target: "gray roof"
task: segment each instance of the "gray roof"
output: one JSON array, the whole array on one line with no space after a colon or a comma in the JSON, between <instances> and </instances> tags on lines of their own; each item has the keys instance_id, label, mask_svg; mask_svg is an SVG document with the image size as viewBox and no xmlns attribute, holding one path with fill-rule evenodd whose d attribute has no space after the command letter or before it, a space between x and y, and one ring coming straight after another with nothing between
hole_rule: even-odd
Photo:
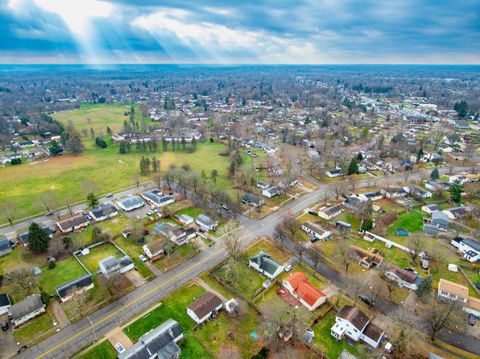
<instances>
[{"instance_id":1,"label":"gray roof","mask_svg":"<svg viewBox=\"0 0 480 359\"><path fill-rule=\"evenodd\" d=\"M208 226L212 225L214 223L212 219L204 214L201 214L197 216L195 220L201 224Z\"/></svg>"},{"instance_id":2,"label":"gray roof","mask_svg":"<svg viewBox=\"0 0 480 359\"><path fill-rule=\"evenodd\" d=\"M260 251L257 255L249 259L251 261L259 265L260 269L272 275L276 272L281 265L279 264L274 260L273 260L271 256L267 254L262 251Z\"/></svg>"},{"instance_id":3,"label":"gray roof","mask_svg":"<svg viewBox=\"0 0 480 359\"><path fill-rule=\"evenodd\" d=\"M480 243L469 238L464 238L462 242L470 247L475 250L480 251Z\"/></svg>"},{"instance_id":4,"label":"gray roof","mask_svg":"<svg viewBox=\"0 0 480 359\"><path fill-rule=\"evenodd\" d=\"M183 335L183 330L178 323L174 319L169 319L157 327L144 335L131 347L124 352L118 355L118 359L150 359L155 355L160 359L169 359L181 351L179 347L176 343L177 338Z\"/></svg>"},{"instance_id":5,"label":"gray roof","mask_svg":"<svg viewBox=\"0 0 480 359\"><path fill-rule=\"evenodd\" d=\"M111 204L106 203L108 204L103 204L94 208L90 211L93 215L96 218L100 218L104 216L108 216L112 214L113 213L117 212L117 209Z\"/></svg>"},{"instance_id":6,"label":"gray roof","mask_svg":"<svg viewBox=\"0 0 480 359\"><path fill-rule=\"evenodd\" d=\"M437 210L432 212L432 222L438 220L443 220L449 222L449 218L446 214L441 211Z\"/></svg>"},{"instance_id":7,"label":"gray roof","mask_svg":"<svg viewBox=\"0 0 480 359\"><path fill-rule=\"evenodd\" d=\"M67 297L69 293L68 292L73 288L80 289L88 286L92 284L93 283L92 278L88 273L77 278L55 288L55 289L59 297L63 298Z\"/></svg>"},{"instance_id":8,"label":"gray roof","mask_svg":"<svg viewBox=\"0 0 480 359\"><path fill-rule=\"evenodd\" d=\"M21 301L11 306L10 310L14 321L22 318L27 315L39 309L44 307L44 305L39 294L34 294L27 297Z\"/></svg>"}]
</instances>

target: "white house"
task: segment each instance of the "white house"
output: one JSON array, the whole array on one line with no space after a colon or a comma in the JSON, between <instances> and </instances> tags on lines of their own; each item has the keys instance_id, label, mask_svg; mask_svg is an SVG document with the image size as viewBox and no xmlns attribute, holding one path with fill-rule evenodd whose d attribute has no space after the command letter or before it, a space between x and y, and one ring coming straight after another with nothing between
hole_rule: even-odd
<instances>
[{"instance_id":1,"label":"white house","mask_svg":"<svg viewBox=\"0 0 480 359\"><path fill-rule=\"evenodd\" d=\"M96 207L92 209L89 213L96 222L100 221L105 220L109 218L112 218L118 215L118 210L111 204L106 203L108 204L103 204Z\"/></svg>"},{"instance_id":2,"label":"white house","mask_svg":"<svg viewBox=\"0 0 480 359\"><path fill-rule=\"evenodd\" d=\"M114 256L110 256L100 261L99 264L100 272L107 278L117 273L122 274L134 269L134 263L131 258L127 255L120 258L115 258Z\"/></svg>"},{"instance_id":3,"label":"white house","mask_svg":"<svg viewBox=\"0 0 480 359\"><path fill-rule=\"evenodd\" d=\"M116 203L119 208L127 212L130 211L143 207L145 203L141 197L137 196L131 196L126 198L125 198L118 201Z\"/></svg>"},{"instance_id":4,"label":"white house","mask_svg":"<svg viewBox=\"0 0 480 359\"><path fill-rule=\"evenodd\" d=\"M90 222L89 222L83 214L80 213L76 215L66 219L60 221L56 223L58 227L62 232L62 233L66 233L83 228L89 225Z\"/></svg>"},{"instance_id":5,"label":"white house","mask_svg":"<svg viewBox=\"0 0 480 359\"><path fill-rule=\"evenodd\" d=\"M437 296L444 299L466 303L467 303L468 299L468 288L462 285L449 281L445 279L441 278L438 285L438 289Z\"/></svg>"},{"instance_id":6,"label":"white house","mask_svg":"<svg viewBox=\"0 0 480 359\"><path fill-rule=\"evenodd\" d=\"M166 240L162 239L164 240L155 240L146 244L142 247L144 254L150 259L163 255L165 252L166 244Z\"/></svg>"},{"instance_id":7,"label":"white house","mask_svg":"<svg viewBox=\"0 0 480 359\"><path fill-rule=\"evenodd\" d=\"M369 191L371 192L367 192L359 194L358 196L362 201L366 201L370 200L371 201L375 201L379 200L383 198L383 195L381 191Z\"/></svg>"},{"instance_id":8,"label":"white house","mask_svg":"<svg viewBox=\"0 0 480 359\"><path fill-rule=\"evenodd\" d=\"M414 291L418 289L418 288L424 280L424 279L412 272L396 266L390 263L385 266L385 277L392 281L396 282L400 288L407 288Z\"/></svg>"},{"instance_id":9,"label":"white house","mask_svg":"<svg viewBox=\"0 0 480 359\"><path fill-rule=\"evenodd\" d=\"M338 177L342 175L344 175L343 174L342 170L337 168L338 169L335 169L329 170L325 172L328 177L333 178Z\"/></svg>"},{"instance_id":10,"label":"white house","mask_svg":"<svg viewBox=\"0 0 480 359\"><path fill-rule=\"evenodd\" d=\"M271 198L280 194L281 192L281 190L279 186L271 186L273 187L269 187L263 190L262 189L262 193L265 197L270 198Z\"/></svg>"},{"instance_id":11,"label":"white house","mask_svg":"<svg viewBox=\"0 0 480 359\"><path fill-rule=\"evenodd\" d=\"M8 312L11 306L11 302L9 297L8 294L4 293L3 293L1 294L0 295L0 316Z\"/></svg>"},{"instance_id":12,"label":"white house","mask_svg":"<svg viewBox=\"0 0 480 359\"><path fill-rule=\"evenodd\" d=\"M279 274L283 272L284 266L277 263L271 256L261 250L258 254L250 258L249 262L249 266L271 279L276 278Z\"/></svg>"},{"instance_id":13,"label":"white house","mask_svg":"<svg viewBox=\"0 0 480 359\"><path fill-rule=\"evenodd\" d=\"M316 223L308 222L306 222L301 225L302 230L309 234L311 237L312 242L319 240L326 240L330 237L332 233L330 231L326 230L321 227Z\"/></svg>"},{"instance_id":14,"label":"white house","mask_svg":"<svg viewBox=\"0 0 480 359\"><path fill-rule=\"evenodd\" d=\"M291 295L299 300L308 310L313 311L320 306L325 303L327 298L326 294L319 289L315 287L309 282L307 277L304 273L300 272L294 272L290 276L283 280L282 285Z\"/></svg>"},{"instance_id":15,"label":"white house","mask_svg":"<svg viewBox=\"0 0 480 359\"><path fill-rule=\"evenodd\" d=\"M480 243L469 238L455 237L451 242L452 245L457 248L459 253L461 253L464 258L470 262L475 262L480 260Z\"/></svg>"},{"instance_id":16,"label":"white house","mask_svg":"<svg viewBox=\"0 0 480 359\"><path fill-rule=\"evenodd\" d=\"M207 292L193 302L187 309L187 314L198 324L202 323L210 318L214 312L218 312L223 306L223 301L216 295L210 292Z\"/></svg>"},{"instance_id":17,"label":"white house","mask_svg":"<svg viewBox=\"0 0 480 359\"><path fill-rule=\"evenodd\" d=\"M467 209L465 207L461 206L457 207L446 209L441 212L445 213L450 219L457 219L461 217L467 213Z\"/></svg>"},{"instance_id":18,"label":"white house","mask_svg":"<svg viewBox=\"0 0 480 359\"><path fill-rule=\"evenodd\" d=\"M367 316L355 307L345 305L336 316L336 320L334 325L331 329L331 335L340 341L345 336L356 342L358 341L362 341L368 344L374 348L377 348L384 335L384 331L372 323Z\"/></svg>"},{"instance_id":19,"label":"white house","mask_svg":"<svg viewBox=\"0 0 480 359\"><path fill-rule=\"evenodd\" d=\"M428 214L432 214L435 210L436 211L440 210L440 208L438 204L426 204L428 205L423 205L421 208L422 211Z\"/></svg>"},{"instance_id":20,"label":"white house","mask_svg":"<svg viewBox=\"0 0 480 359\"><path fill-rule=\"evenodd\" d=\"M45 312L45 306L43 303L39 294L34 294L27 297L21 301L11 306L9 312L11 316L14 326L18 326L39 315Z\"/></svg>"},{"instance_id":21,"label":"white house","mask_svg":"<svg viewBox=\"0 0 480 359\"><path fill-rule=\"evenodd\" d=\"M209 217L203 214L201 214L195 218L195 222L200 228L208 231L213 230L215 230L219 223L213 220Z\"/></svg>"},{"instance_id":22,"label":"white house","mask_svg":"<svg viewBox=\"0 0 480 359\"><path fill-rule=\"evenodd\" d=\"M335 206L328 207L324 207L320 209L319 208L318 215L319 216L324 219L329 220L341 214L343 210L342 209L340 205L333 205Z\"/></svg>"}]
</instances>

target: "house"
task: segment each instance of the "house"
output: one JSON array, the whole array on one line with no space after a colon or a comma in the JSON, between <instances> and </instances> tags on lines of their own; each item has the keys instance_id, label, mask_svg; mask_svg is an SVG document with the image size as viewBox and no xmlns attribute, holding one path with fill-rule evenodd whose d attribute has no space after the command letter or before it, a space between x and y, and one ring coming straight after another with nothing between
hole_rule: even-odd
<instances>
[{"instance_id":1,"label":"house","mask_svg":"<svg viewBox=\"0 0 480 359\"><path fill-rule=\"evenodd\" d=\"M478 242L469 238L456 237L452 239L451 244L458 249L458 252L462 254L465 259L471 262L475 262L480 260L480 242Z\"/></svg>"},{"instance_id":2,"label":"house","mask_svg":"<svg viewBox=\"0 0 480 359\"><path fill-rule=\"evenodd\" d=\"M66 219L60 221L56 223L58 227L61 231L62 233L66 233L83 228L89 225L89 222L84 215L81 213Z\"/></svg>"},{"instance_id":3,"label":"house","mask_svg":"<svg viewBox=\"0 0 480 359\"><path fill-rule=\"evenodd\" d=\"M285 289L293 296L299 300L308 310L313 311L320 306L325 303L327 298L326 294L319 289L314 286L309 282L307 277L304 273L300 272L295 272L283 280L282 284Z\"/></svg>"},{"instance_id":4,"label":"house","mask_svg":"<svg viewBox=\"0 0 480 359\"><path fill-rule=\"evenodd\" d=\"M290 188L297 185L298 183L298 179L294 178L291 178L281 182L278 184L281 189L285 189Z\"/></svg>"},{"instance_id":5,"label":"house","mask_svg":"<svg viewBox=\"0 0 480 359\"><path fill-rule=\"evenodd\" d=\"M118 359L151 359L155 358L162 359L178 359L181 354L181 349L177 344L183 337L183 330L177 321L169 318L168 320L145 334L132 346L123 352L118 354Z\"/></svg>"},{"instance_id":6,"label":"house","mask_svg":"<svg viewBox=\"0 0 480 359\"><path fill-rule=\"evenodd\" d=\"M29 231L26 231L19 234L18 237L24 246L27 247L28 245L29 240L28 239L29 235ZM41 225L41 230L47 234L47 235L50 239L53 238L53 232L47 225L43 225L42 227Z\"/></svg>"},{"instance_id":7,"label":"house","mask_svg":"<svg viewBox=\"0 0 480 359\"><path fill-rule=\"evenodd\" d=\"M333 178L338 177L343 175L343 174L342 170L337 168L337 169L328 170L325 172L328 177Z\"/></svg>"},{"instance_id":8,"label":"house","mask_svg":"<svg viewBox=\"0 0 480 359\"><path fill-rule=\"evenodd\" d=\"M457 219L465 215L467 212L466 208L462 206L458 207L456 207L448 209L441 211L444 213L451 219Z\"/></svg>"},{"instance_id":9,"label":"house","mask_svg":"<svg viewBox=\"0 0 480 359\"><path fill-rule=\"evenodd\" d=\"M449 184L450 183L435 181L429 181L425 183L425 188L426 188L431 191L435 192L440 191L444 191L448 190Z\"/></svg>"},{"instance_id":10,"label":"house","mask_svg":"<svg viewBox=\"0 0 480 359\"><path fill-rule=\"evenodd\" d=\"M32 294L19 302L15 304L10 307L9 313L12 322L16 327L41 314L45 312L45 306L43 303L39 294Z\"/></svg>"},{"instance_id":11,"label":"house","mask_svg":"<svg viewBox=\"0 0 480 359\"><path fill-rule=\"evenodd\" d=\"M155 240L151 242L148 243L142 247L143 251L148 258L151 259L155 259L160 256L165 254L165 251L168 246L167 242L164 238L159 240Z\"/></svg>"},{"instance_id":12,"label":"house","mask_svg":"<svg viewBox=\"0 0 480 359\"><path fill-rule=\"evenodd\" d=\"M249 266L271 279L276 278L279 274L283 272L284 266L280 265L274 260L273 260L271 256L261 250L258 254L250 258L249 262Z\"/></svg>"},{"instance_id":13,"label":"house","mask_svg":"<svg viewBox=\"0 0 480 359\"><path fill-rule=\"evenodd\" d=\"M0 257L7 254L12 252L12 250L9 239L4 238L0 238Z\"/></svg>"},{"instance_id":14,"label":"house","mask_svg":"<svg viewBox=\"0 0 480 359\"><path fill-rule=\"evenodd\" d=\"M127 255L122 256L124 257L118 258L113 257L115 256L110 256L100 261L99 260L99 264L100 272L107 278L117 273L123 274L130 270L134 269L135 265L131 258Z\"/></svg>"},{"instance_id":15,"label":"house","mask_svg":"<svg viewBox=\"0 0 480 359\"><path fill-rule=\"evenodd\" d=\"M463 309L465 312L470 313L474 315L478 318L480 318L480 299L472 297L469 297L466 304Z\"/></svg>"},{"instance_id":16,"label":"house","mask_svg":"<svg viewBox=\"0 0 480 359\"><path fill-rule=\"evenodd\" d=\"M436 227L439 229L437 230L445 231L448 229L449 223L449 218L446 214L441 211L437 210L432 212L431 224Z\"/></svg>"},{"instance_id":17,"label":"house","mask_svg":"<svg viewBox=\"0 0 480 359\"><path fill-rule=\"evenodd\" d=\"M318 213L319 216L324 219L329 220L341 214L343 210L342 209L340 205L333 205L335 206L328 207L324 207L319 210Z\"/></svg>"},{"instance_id":18,"label":"house","mask_svg":"<svg viewBox=\"0 0 480 359\"><path fill-rule=\"evenodd\" d=\"M413 272L412 271L408 271L393 264L389 263L385 267L385 271L384 273L386 278L397 283L400 288L407 288L414 291L418 289L420 285L424 282L424 278L422 278Z\"/></svg>"},{"instance_id":19,"label":"house","mask_svg":"<svg viewBox=\"0 0 480 359\"><path fill-rule=\"evenodd\" d=\"M322 228L318 223L306 222L302 224L301 229L310 235L312 242L319 240L326 240L330 237L332 233L329 231Z\"/></svg>"},{"instance_id":20,"label":"house","mask_svg":"<svg viewBox=\"0 0 480 359\"><path fill-rule=\"evenodd\" d=\"M256 186L262 190L264 190L268 188L269 186L270 188L270 184L260 181L256 184L258 185Z\"/></svg>"},{"instance_id":21,"label":"house","mask_svg":"<svg viewBox=\"0 0 480 359\"><path fill-rule=\"evenodd\" d=\"M109 218L112 218L118 215L118 211L116 207L111 204L106 203L108 204L103 204L96 207L92 209L89 213L92 218L96 221L100 221L105 220Z\"/></svg>"},{"instance_id":22,"label":"house","mask_svg":"<svg viewBox=\"0 0 480 359\"><path fill-rule=\"evenodd\" d=\"M223 301L216 295L210 292L207 292L194 301L187 309L187 314L198 324L202 323L210 318L214 312L218 312L223 306Z\"/></svg>"},{"instance_id":23,"label":"house","mask_svg":"<svg viewBox=\"0 0 480 359\"><path fill-rule=\"evenodd\" d=\"M434 237L437 237L438 235L439 229L435 226L429 223L424 223L423 225L423 229L424 233L430 235Z\"/></svg>"},{"instance_id":24,"label":"house","mask_svg":"<svg viewBox=\"0 0 480 359\"><path fill-rule=\"evenodd\" d=\"M8 294L4 293L1 293L0 296L0 316L8 312L11 306L11 302L9 297Z\"/></svg>"},{"instance_id":25,"label":"house","mask_svg":"<svg viewBox=\"0 0 480 359\"><path fill-rule=\"evenodd\" d=\"M127 212L130 211L143 207L145 203L141 197L137 196L131 196L126 198L125 198L118 201L116 203L119 208Z\"/></svg>"},{"instance_id":26,"label":"house","mask_svg":"<svg viewBox=\"0 0 480 359\"><path fill-rule=\"evenodd\" d=\"M442 278L439 281L437 294L438 298L467 303L468 299L468 288L462 285L460 285Z\"/></svg>"},{"instance_id":27,"label":"house","mask_svg":"<svg viewBox=\"0 0 480 359\"><path fill-rule=\"evenodd\" d=\"M358 196L362 201L366 201L370 200L371 201L375 201L379 200L383 198L383 195L381 191L369 191L371 192L362 193Z\"/></svg>"},{"instance_id":28,"label":"house","mask_svg":"<svg viewBox=\"0 0 480 359\"><path fill-rule=\"evenodd\" d=\"M204 214L201 214L195 218L195 223L202 229L207 231L214 230L217 228L218 224L219 223L213 220L209 217Z\"/></svg>"},{"instance_id":29,"label":"house","mask_svg":"<svg viewBox=\"0 0 480 359\"><path fill-rule=\"evenodd\" d=\"M280 194L281 192L281 188L278 186L273 186L263 190L262 193L265 197L270 198L271 198Z\"/></svg>"},{"instance_id":30,"label":"house","mask_svg":"<svg viewBox=\"0 0 480 359\"><path fill-rule=\"evenodd\" d=\"M429 191L418 186L414 185L415 186L405 187L404 186L405 191L414 197L425 199L431 198L433 195L433 193Z\"/></svg>"},{"instance_id":31,"label":"house","mask_svg":"<svg viewBox=\"0 0 480 359\"><path fill-rule=\"evenodd\" d=\"M147 201L150 205L157 207L162 207L171 203L175 202L173 196L169 195L163 195L161 191L156 189L155 190L149 191L142 194L141 193L141 197Z\"/></svg>"},{"instance_id":32,"label":"house","mask_svg":"<svg viewBox=\"0 0 480 359\"><path fill-rule=\"evenodd\" d=\"M264 200L252 194L247 193L241 198L242 203L255 207L259 207L263 205L264 201Z\"/></svg>"},{"instance_id":33,"label":"house","mask_svg":"<svg viewBox=\"0 0 480 359\"><path fill-rule=\"evenodd\" d=\"M169 222L157 222L154 228L156 233L162 238L170 241L178 245L183 245L187 243L192 238L191 235L187 236L187 231L175 223ZM193 238L196 233L192 228L189 232L193 232Z\"/></svg>"},{"instance_id":34,"label":"house","mask_svg":"<svg viewBox=\"0 0 480 359\"><path fill-rule=\"evenodd\" d=\"M343 204L345 207L355 212L359 212L360 209L364 201L361 200L361 199L354 195L347 197Z\"/></svg>"},{"instance_id":35,"label":"house","mask_svg":"<svg viewBox=\"0 0 480 359\"><path fill-rule=\"evenodd\" d=\"M382 191L385 196L385 197L390 199L393 198L401 198L406 196L408 194L407 193L403 187L391 187L383 190Z\"/></svg>"},{"instance_id":36,"label":"house","mask_svg":"<svg viewBox=\"0 0 480 359\"><path fill-rule=\"evenodd\" d=\"M184 225L189 225L193 223L194 221L194 219L188 215L184 214L183 214L175 216L175 217L178 221Z\"/></svg>"},{"instance_id":37,"label":"house","mask_svg":"<svg viewBox=\"0 0 480 359\"><path fill-rule=\"evenodd\" d=\"M423 205L421 208L422 211L428 214L432 214L435 211L439 211L440 209L439 205L437 204L426 204L428 205Z\"/></svg>"},{"instance_id":38,"label":"house","mask_svg":"<svg viewBox=\"0 0 480 359\"><path fill-rule=\"evenodd\" d=\"M82 291L87 291L93 288L94 284L92 278L90 274L86 274L77 278L55 288L55 290L61 302L67 301L76 293Z\"/></svg>"},{"instance_id":39,"label":"house","mask_svg":"<svg viewBox=\"0 0 480 359\"><path fill-rule=\"evenodd\" d=\"M353 256L358 258L358 264L363 267L367 269L379 267L383 263L384 257L377 249L373 248L368 248L368 250L355 246L351 246Z\"/></svg>"},{"instance_id":40,"label":"house","mask_svg":"<svg viewBox=\"0 0 480 359\"><path fill-rule=\"evenodd\" d=\"M347 305L340 310L336 316L335 323L331 329L331 335L340 341L345 336L356 342L358 341L362 341L368 344L374 348L377 348L384 335L384 331L372 323L371 323L369 318L363 313L355 307Z\"/></svg>"}]
</instances>

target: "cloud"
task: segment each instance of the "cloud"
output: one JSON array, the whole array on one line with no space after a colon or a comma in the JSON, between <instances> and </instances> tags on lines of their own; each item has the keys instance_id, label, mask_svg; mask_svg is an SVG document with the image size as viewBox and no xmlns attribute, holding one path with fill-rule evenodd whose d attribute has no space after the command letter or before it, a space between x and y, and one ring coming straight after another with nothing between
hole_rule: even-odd
<instances>
[{"instance_id":1,"label":"cloud","mask_svg":"<svg viewBox=\"0 0 480 359\"><path fill-rule=\"evenodd\" d=\"M6 54L22 54L31 61L37 52L39 60L58 57L60 62L70 55L70 61L95 62L264 63L440 63L480 63L480 26L479 16L480 4L471 1L367 0L360 2L353 0L245 0L240 2L205 0L190 1L144 0L0 0L0 63L8 60Z\"/></svg>"}]
</instances>

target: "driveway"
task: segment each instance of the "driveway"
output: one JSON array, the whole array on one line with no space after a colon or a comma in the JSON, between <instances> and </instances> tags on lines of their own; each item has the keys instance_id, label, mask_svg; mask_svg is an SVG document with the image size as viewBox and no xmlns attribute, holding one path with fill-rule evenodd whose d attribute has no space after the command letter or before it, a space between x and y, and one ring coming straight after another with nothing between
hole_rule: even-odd
<instances>
[{"instance_id":1,"label":"driveway","mask_svg":"<svg viewBox=\"0 0 480 359\"><path fill-rule=\"evenodd\" d=\"M16 354L17 350L17 348L15 340L13 336L13 332L11 326L8 331L0 331L0 358L2 359L6 358L10 358ZM6 316L0 316L0 321L7 320Z\"/></svg>"}]
</instances>

